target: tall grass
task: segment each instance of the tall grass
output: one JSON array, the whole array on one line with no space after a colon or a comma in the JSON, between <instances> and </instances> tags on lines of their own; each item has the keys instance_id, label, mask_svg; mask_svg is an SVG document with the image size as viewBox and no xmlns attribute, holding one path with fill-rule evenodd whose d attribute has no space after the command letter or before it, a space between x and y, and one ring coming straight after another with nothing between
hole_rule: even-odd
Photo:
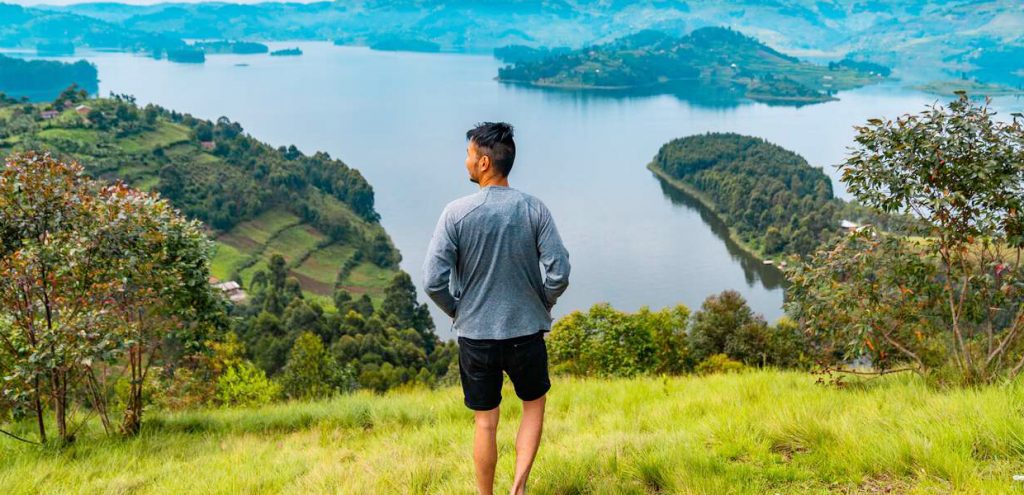
<instances>
[{"instance_id":1,"label":"tall grass","mask_svg":"<svg viewBox=\"0 0 1024 495\"><path fill-rule=\"evenodd\" d=\"M764 371L736 375L610 380L557 378L551 393L544 439L530 484L531 493L703 493L1024 493L1024 484L1012 481L1013 474L1024 473L1024 396L1020 385L961 390L935 390L913 377L892 377L842 389L819 387L811 376L799 373ZM463 407L459 390L450 388L437 391L409 390L378 396L362 393L321 402L281 404L257 409L216 410L150 415L142 436L136 439L105 439L94 430L65 450L43 449L0 439L0 487L7 493L472 493L472 413ZM507 385L499 435L499 492L508 490L513 466L513 438L521 409Z\"/></svg>"}]
</instances>

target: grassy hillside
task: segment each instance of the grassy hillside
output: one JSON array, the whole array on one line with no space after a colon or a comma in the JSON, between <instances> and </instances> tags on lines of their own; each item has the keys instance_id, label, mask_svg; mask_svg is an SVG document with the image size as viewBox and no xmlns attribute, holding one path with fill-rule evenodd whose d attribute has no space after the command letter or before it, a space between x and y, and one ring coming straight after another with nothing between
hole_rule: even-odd
<instances>
[{"instance_id":1,"label":"grassy hillside","mask_svg":"<svg viewBox=\"0 0 1024 495\"><path fill-rule=\"evenodd\" d=\"M531 493L788 493L1018 493L1022 488L1011 476L1024 471L1024 418L1019 414L1024 392L1019 385L969 390L935 391L911 376L893 377L838 389L815 384L814 375L763 371L737 375L606 380L557 378L550 396L545 436L531 481ZM473 420L455 387L435 391L413 390L378 396L362 393L325 402L281 404L253 410L233 409L155 415L137 440L101 439L94 424L89 435L61 453L6 440L0 441L0 485L9 493L472 493L471 437ZM507 489L511 477L514 429L520 409L506 406L499 430L499 493ZM514 397L508 385L504 397Z\"/></svg>"},{"instance_id":2,"label":"grassy hillside","mask_svg":"<svg viewBox=\"0 0 1024 495\"><path fill-rule=\"evenodd\" d=\"M122 180L134 187L160 193L186 214L206 222L217 247L211 273L221 280L237 280L247 287L258 270L265 270L272 255L283 255L291 276L297 278L305 294L330 308L334 291L339 286L358 296L364 293L379 301L386 285L397 272L398 253L377 220L371 187L357 171L321 152L309 157L294 148L272 148L243 133L241 126L223 118L213 123L153 106L138 109L130 99L113 98L78 101L70 106L47 104L9 104L0 108L0 156L19 149L44 150L82 163L91 176L111 181ZM60 114L44 120L42 112L56 107ZM91 109L80 113L74 107L82 102Z\"/></svg>"}]
</instances>

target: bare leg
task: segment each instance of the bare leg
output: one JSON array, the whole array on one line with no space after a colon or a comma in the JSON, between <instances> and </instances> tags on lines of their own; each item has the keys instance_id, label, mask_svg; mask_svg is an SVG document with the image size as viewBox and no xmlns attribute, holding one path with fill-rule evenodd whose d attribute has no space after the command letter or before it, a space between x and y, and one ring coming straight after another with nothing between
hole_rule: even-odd
<instances>
[{"instance_id":1,"label":"bare leg","mask_svg":"<svg viewBox=\"0 0 1024 495\"><path fill-rule=\"evenodd\" d=\"M496 433L500 415L499 408L497 407L491 410L475 412L475 425L474 448L473 452L475 467L478 492L482 495L492 495L497 457Z\"/></svg>"},{"instance_id":2,"label":"bare leg","mask_svg":"<svg viewBox=\"0 0 1024 495\"><path fill-rule=\"evenodd\" d=\"M523 410L520 427L516 439L516 461L514 482L511 491L512 495L525 495L525 487L538 449L542 433L546 395L532 401L523 401Z\"/></svg>"}]
</instances>

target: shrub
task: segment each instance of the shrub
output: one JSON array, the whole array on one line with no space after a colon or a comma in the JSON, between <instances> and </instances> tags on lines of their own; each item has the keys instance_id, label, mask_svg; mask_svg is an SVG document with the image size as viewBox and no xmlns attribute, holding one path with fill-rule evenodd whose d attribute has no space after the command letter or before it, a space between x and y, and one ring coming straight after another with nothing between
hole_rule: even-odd
<instances>
[{"instance_id":1,"label":"shrub","mask_svg":"<svg viewBox=\"0 0 1024 495\"><path fill-rule=\"evenodd\" d=\"M653 312L646 308L631 314L618 311L607 304L597 304L585 313L577 311L557 321L548 337L549 354L555 370L580 375L628 376L652 373L668 373L677 374L685 371L687 351L685 334L689 311L684 305Z\"/></svg>"},{"instance_id":2,"label":"shrub","mask_svg":"<svg viewBox=\"0 0 1024 495\"><path fill-rule=\"evenodd\" d=\"M746 367L743 363L729 358L726 354L715 354L710 356L698 363L694 370L696 374L705 375L723 373L732 373L741 371Z\"/></svg>"},{"instance_id":3,"label":"shrub","mask_svg":"<svg viewBox=\"0 0 1024 495\"><path fill-rule=\"evenodd\" d=\"M247 360L227 368L217 381L217 398L220 403L226 406L257 406L269 403L279 396L281 391L281 386L268 379L263 371Z\"/></svg>"}]
</instances>

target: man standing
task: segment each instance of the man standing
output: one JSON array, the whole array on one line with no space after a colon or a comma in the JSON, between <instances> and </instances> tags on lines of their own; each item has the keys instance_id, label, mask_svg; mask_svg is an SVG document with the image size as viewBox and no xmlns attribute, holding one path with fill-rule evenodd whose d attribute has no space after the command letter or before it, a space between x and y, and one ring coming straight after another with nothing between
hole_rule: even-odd
<instances>
[{"instance_id":1,"label":"man standing","mask_svg":"<svg viewBox=\"0 0 1024 495\"><path fill-rule=\"evenodd\" d=\"M513 130L510 124L487 122L468 131L466 166L470 180L480 186L480 191L449 203L442 213L429 246L424 266L424 287L429 297L452 319L458 336L460 377L466 406L475 411L474 459L479 493L492 495L497 453L496 439L503 374L507 373L524 408L515 444L516 454L515 473L511 494L525 494L525 487L541 438L546 394L550 387L544 332L551 329L550 310L568 285L569 259L548 209L540 200L509 187L508 179L515 157Z\"/></svg>"}]
</instances>

